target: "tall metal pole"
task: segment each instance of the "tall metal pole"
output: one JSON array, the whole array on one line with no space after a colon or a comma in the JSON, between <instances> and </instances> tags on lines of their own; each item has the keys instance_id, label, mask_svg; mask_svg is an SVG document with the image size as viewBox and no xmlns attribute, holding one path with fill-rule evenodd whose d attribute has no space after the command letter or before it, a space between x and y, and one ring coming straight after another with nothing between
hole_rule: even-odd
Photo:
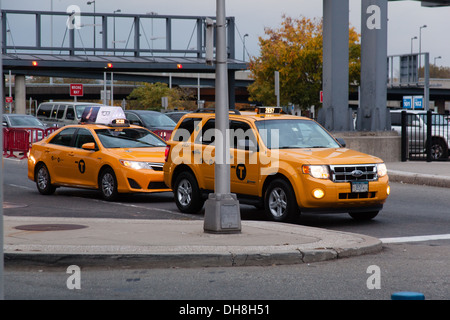
<instances>
[{"instance_id":1,"label":"tall metal pole","mask_svg":"<svg viewBox=\"0 0 450 320\"><path fill-rule=\"evenodd\" d=\"M219 194L226 194L230 193L230 168L228 158L229 160L229 150L225 144L226 139L225 134L228 127L229 118L228 109L228 79L227 66L226 43L226 31L225 26L226 22L225 17L225 0L217 0L217 16L216 20L217 26L217 43L216 66L216 128L222 135L222 139L215 140L218 142L215 148L216 163L215 166L215 191Z\"/></svg>"},{"instance_id":2,"label":"tall metal pole","mask_svg":"<svg viewBox=\"0 0 450 320\"><path fill-rule=\"evenodd\" d=\"M421 48L421 32L422 28L426 28L428 26L426 25L422 25L424 26L420 26L419 31L419 72L420 74L421 64L421 51L422 53ZM419 77L420 79L420 75L419 73Z\"/></svg>"},{"instance_id":3,"label":"tall metal pole","mask_svg":"<svg viewBox=\"0 0 450 320\"><path fill-rule=\"evenodd\" d=\"M228 132L229 123L228 76L227 63L226 30L225 0L217 0L216 5L216 31L217 37L216 60L216 81L215 112L216 116L215 125L215 193L210 194L205 206L204 231L215 233L235 233L241 231L241 225L239 203L235 195L230 193L230 157Z\"/></svg>"}]
</instances>

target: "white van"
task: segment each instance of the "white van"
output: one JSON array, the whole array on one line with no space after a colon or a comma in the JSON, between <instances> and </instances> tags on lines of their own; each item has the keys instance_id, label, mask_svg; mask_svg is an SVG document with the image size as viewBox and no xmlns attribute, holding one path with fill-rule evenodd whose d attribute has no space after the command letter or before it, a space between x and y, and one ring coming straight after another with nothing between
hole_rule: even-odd
<instances>
[{"instance_id":1,"label":"white van","mask_svg":"<svg viewBox=\"0 0 450 320\"><path fill-rule=\"evenodd\" d=\"M94 103L70 102L46 102L39 105L36 113L36 117L43 122L49 126L53 126L62 127L66 125L74 124L78 124L80 122L82 114L86 107L97 106L101 106L101 104Z\"/></svg>"}]
</instances>

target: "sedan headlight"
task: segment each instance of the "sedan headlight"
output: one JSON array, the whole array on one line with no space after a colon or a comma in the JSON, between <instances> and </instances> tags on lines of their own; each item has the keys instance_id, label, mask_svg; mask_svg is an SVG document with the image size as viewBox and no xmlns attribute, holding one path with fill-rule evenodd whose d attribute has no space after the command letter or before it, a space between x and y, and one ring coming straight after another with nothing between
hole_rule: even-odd
<instances>
[{"instance_id":1,"label":"sedan headlight","mask_svg":"<svg viewBox=\"0 0 450 320\"><path fill-rule=\"evenodd\" d=\"M385 164L386 163L381 163L377 164L377 173L378 177L382 177L386 175L387 175L387 168Z\"/></svg>"},{"instance_id":2,"label":"sedan headlight","mask_svg":"<svg viewBox=\"0 0 450 320\"><path fill-rule=\"evenodd\" d=\"M330 174L329 167L325 165L306 165L302 166L302 171L304 174L308 174L315 178L322 179L328 179L330 178Z\"/></svg>"},{"instance_id":3,"label":"sedan headlight","mask_svg":"<svg viewBox=\"0 0 450 320\"><path fill-rule=\"evenodd\" d=\"M143 169L153 169L153 168L149 162L134 161L126 160L120 160L120 163L124 166L129 168L138 170Z\"/></svg>"}]
</instances>

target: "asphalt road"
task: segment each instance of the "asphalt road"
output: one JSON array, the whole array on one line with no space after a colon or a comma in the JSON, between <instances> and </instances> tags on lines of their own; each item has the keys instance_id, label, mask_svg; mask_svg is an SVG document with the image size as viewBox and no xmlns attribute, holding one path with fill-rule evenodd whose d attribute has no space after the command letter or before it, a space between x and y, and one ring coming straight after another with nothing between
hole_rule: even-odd
<instances>
[{"instance_id":1,"label":"asphalt road","mask_svg":"<svg viewBox=\"0 0 450 320\"><path fill-rule=\"evenodd\" d=\"M33 181L28 180L26 170L26 161L21 161L6 159L4 163L4 201L14 204L9 208L4 209L4 215L27 216L62 217L124 218L129 219L203 219L203 213L195 214L184 214L178 211L171 192L146 195L123 195L117 202L109 202L102 200L97 191L68 188L59 188L54 195L44 196L39 194ZM349 232L360 233L379 238L445 234L450 234L450 190L445 188L427 187L422 186L393 183L391 185L392 192L380 214L374 220L367 222L355 221L346 214L302 214L295 223L303 225ZM241 213L242 219L265 220L264 212L252 206L241 205Z\"/></svg>"},{"instance_id":2,"label":"asphalt road","mask_svg":"<svg viewBox=\"0 0 450 320\"><path fill-rule=\"evenodd\" d=\"M385 243L381 253L317 263L291 266L174 269L107 269L83 269L81 273L81 290L70 290L65 283L69 276L65 270L55 268L41 269L30 267L23 269L5 269L5 299L161 299L165 300L192 299L197 300L224 299L247 300L259 299L278 300L316 299L320 300L351 299L359 300L372 299L388 300L394 291L414 291L423 292L428 300L450 300L450 240L418 241L408 238L400 243ZM180 214L173 202L171 193L125 196L113 203L103 201L95 191L60 188L53 196L43 196L38 193L34 183L26 179L26 161L5 160L4 165L4 201L18 206L4 209L4 215L154 219L202 219L204 214L190 215ZM392 183L392 192L383 210L372 222L357 222L345 214L321 215L302 215L295 223L309 226L364 234L380 238L414 237L428 235L450 234L450 189ZM251 206L242 206L242 219L265 220L263 212ZM371 265L380 269L380 282L378 288L370 288Z\"/></svg>"}]
</instances>

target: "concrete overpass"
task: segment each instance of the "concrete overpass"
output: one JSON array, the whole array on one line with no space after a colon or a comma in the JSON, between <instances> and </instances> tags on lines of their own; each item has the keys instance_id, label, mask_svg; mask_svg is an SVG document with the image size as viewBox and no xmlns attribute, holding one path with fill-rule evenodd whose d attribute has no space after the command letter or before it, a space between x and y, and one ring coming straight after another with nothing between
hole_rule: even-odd
<instances>
[{"instance_id":1,"label":"concrete overpass","mask_svg":"<svg viewBox=\"0 0 450 320\"><path fill-rule=\"evenodd\" d=\"M152 77L142 73L169 73L173 75L173 85L181 84L185 79L175 77L179 73L215 74L215 67L212 63L206 64L206 22L209 17L201 16L177 16L146 14L129 14L74 12L57 12L17 10L2 10L3 19L1 24L3 44L2 48L3 68L5 74L11 73L15 75L15 100L18 113L25 113L25 103L28 95L25 84L25 76L40 76L74 78L104 79L105 75L109 78L109 74L114 73L114 80L145 81ZM235 26L234 17L227 17L227 44L229 91L229 100L232 107L235 102L235 72L247 69L247 64L235 58ZM115 28L108 27L116 23L116 18L126 25L130 26L129 37L125 45L118 45L115 39ZM179 21L192 25L188 45L184 48L177 48L178 40L175 35L181 34L187 30L174 30L180 25ZM65 30L61 45L54 45L52 41L48 43L48 22L56 17L52 30ZM146 36L153 33L153 25L158 26L158 31L164 35L164 44L161 48L154 45L154 38ZM23 19L27 22L34 21L30 27L25 23L10 23L16 19ZM14 41L12 35L22 35L20 45ZM80 21L93 21L93 25L77 23ZM11 26L17 26L14 31ZM57 96L59 89L55 89Z\"/></svg>"}]
</instances>

